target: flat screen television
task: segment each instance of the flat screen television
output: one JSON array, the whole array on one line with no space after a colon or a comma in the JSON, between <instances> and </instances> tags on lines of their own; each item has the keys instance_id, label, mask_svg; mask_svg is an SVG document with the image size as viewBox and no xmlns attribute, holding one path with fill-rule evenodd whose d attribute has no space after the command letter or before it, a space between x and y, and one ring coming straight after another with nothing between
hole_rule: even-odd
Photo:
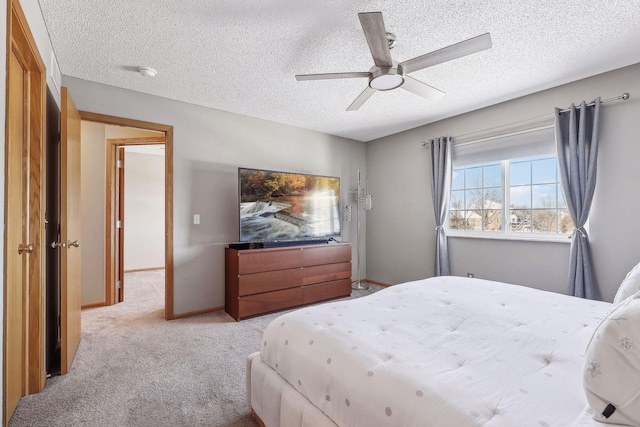
<instances>
[{"instance_id":1,"label":"flat screen television","mask_svg":"<svg viewBox=\"0 0 640 427\"><path fill-rule=\"evenodd\" d=\"M241 242L268 242L273 241L328 240L341 234L341 222L339 217L340 187L340 178L333 177L263 170L239 168L239 233Z\"/></svg>"}]
</instances>

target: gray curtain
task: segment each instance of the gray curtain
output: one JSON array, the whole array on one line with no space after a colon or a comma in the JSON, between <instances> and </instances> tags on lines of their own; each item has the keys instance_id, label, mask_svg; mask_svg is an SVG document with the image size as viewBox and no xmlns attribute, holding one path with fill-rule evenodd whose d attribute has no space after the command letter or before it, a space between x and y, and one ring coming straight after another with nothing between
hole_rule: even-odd
<instances>
[{"instance_id":1,"label":"gray curtain","mask_svg":"<svg viewBox=\"0 0 640 427\"><path fill-rule=\"evenodd\" d=\"M436 224L436 246L435 275L438 276L450 275L449 260L447 244L447 239L444 228L444 224L448 214L451 183L452 153L452 140L449 136L433 139L429 143L430 151L431 183L431 188Z\"/></svg>"},{"instance_id":2,"label":"gray curtain","mask_svg":"<svg viewBox=\"0 0 640 427\"><path fill-rule=\"evenodd\" d=\"M572 104L568 111L555 110L555 125L556 143L560 177L563 191L575 229L572 236L570 251L570 265L568 283L568 294L589 299L601 299L592 263L589 246L589 237L584 227L589 215L596 183L598 144L598 130L600 98L596 98L592 105L588 106L583 102L578 109Z\"/></svg>"}]
</instances>

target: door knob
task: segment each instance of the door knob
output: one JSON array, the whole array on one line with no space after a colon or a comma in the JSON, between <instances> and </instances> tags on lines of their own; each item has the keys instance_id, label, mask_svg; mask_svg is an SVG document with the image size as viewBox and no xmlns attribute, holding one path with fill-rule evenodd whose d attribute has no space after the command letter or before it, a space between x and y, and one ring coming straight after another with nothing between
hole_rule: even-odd
<instances>
[{"instance_id":1,"label":"door knob","mask_svg":"<svg viewBox=\"0 0 640 427\"><path fill-rule=\"evenodd\" d=\"M55 241L51 243L51 247L55 249L60 247L64 248L66 247L66 243L62 242L57 242Z\"/></svg>"},{"instance_id":2,"label":"door knob","mask_svg":"<svg viewBox=\"0 0 640 427\"><path fill-rule=\"evenodd\" d=\"M74 240L73 242L69 241L67 244L68 247L76 247L76 248L80 246L80 244L79 240Z\"/></svg>"},{"instance_id":3,"label":"door knob","mask_svg":"<svg viewBox=\"0 0 640 427\"><path fill-rule=\"evenodd\" d=\"M25 246L24 246L21 244L19 244L18 247L18 254L22 255L24 253L32 253L34 249L34 245L33 244L29 244Z\"/></svg>"}]
</instances>

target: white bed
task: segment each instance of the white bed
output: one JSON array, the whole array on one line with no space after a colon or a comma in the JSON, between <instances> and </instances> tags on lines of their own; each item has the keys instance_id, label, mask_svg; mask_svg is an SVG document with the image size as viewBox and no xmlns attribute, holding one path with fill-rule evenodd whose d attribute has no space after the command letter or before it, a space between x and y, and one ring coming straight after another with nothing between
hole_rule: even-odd
<instances>
[{"instance_id":1,"label":"white bed","mask_svg":"<svg viewBox=\"0 0 640 427\"><path fill-rule=\"evenodd\" d=\"M605 426L591 419L582 383L585 349L595 328L611 307L609 303L586 300L509 284L457 277L440 277L393 286L366 297L305 308L277 317L265 331L260 353L249 356L247 367L247 395L254 414L267 426L415 426L560 427Z\"/></svg>"}]
</instances>

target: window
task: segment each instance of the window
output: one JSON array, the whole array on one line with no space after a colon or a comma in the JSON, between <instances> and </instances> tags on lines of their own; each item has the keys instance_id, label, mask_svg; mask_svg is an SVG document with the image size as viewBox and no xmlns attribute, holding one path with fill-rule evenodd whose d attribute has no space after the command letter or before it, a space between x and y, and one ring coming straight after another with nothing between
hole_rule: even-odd
<instances>
[{"instance_id":1,"label":"window","mask_svg":"<svg viewBox=\"0 0 640 427\"><path fill-rule=\"evenodd\" d=\"M485 163L487 164L472 165L453 169L452 186L450 201L450 220L449 229L454 230L497 231L503 230L503 188L502 179L503 173L501 163Z\"/></svg>"},{"instance_id":2,"label":"window","mask_svg":"<svg viewBox=\"0 0 640 427\"><path fill-rule=\"evenodd\" d=\"M556 155L543 156L531 157L457 167L453 168L452 187L450 201L449 224L450 230L478 231L520 234L567 234L572 231L573 225L567 210L558 178Z\"/></svg>"},{"instance_id":3,"label":"window","mask_svg":"<svg viewBox=\"0 0 640 427\"><path fill-rule=\"evenodd\" d=\"M566 205L559 180L556 156L537 158L513 160L509 161L509 203L510 231L518 233L569 234L573 229L573 224Z\"/></svg>"},{"instance_id":4,"label":"window","mask_svg":"<svg viewBox=\"0 0 640 427\"><path fill-rule=\"evenodd\" d=\"M498 138L488 139L478 143L454 144L454 152L449 217L449 229L453 235L470 232L481 235L506 236L515 238L560 236L573 232L573 224L568 212L561 188L555 151L553 129L544 128L527 131Z\"/></svg>"}]
</instances>

